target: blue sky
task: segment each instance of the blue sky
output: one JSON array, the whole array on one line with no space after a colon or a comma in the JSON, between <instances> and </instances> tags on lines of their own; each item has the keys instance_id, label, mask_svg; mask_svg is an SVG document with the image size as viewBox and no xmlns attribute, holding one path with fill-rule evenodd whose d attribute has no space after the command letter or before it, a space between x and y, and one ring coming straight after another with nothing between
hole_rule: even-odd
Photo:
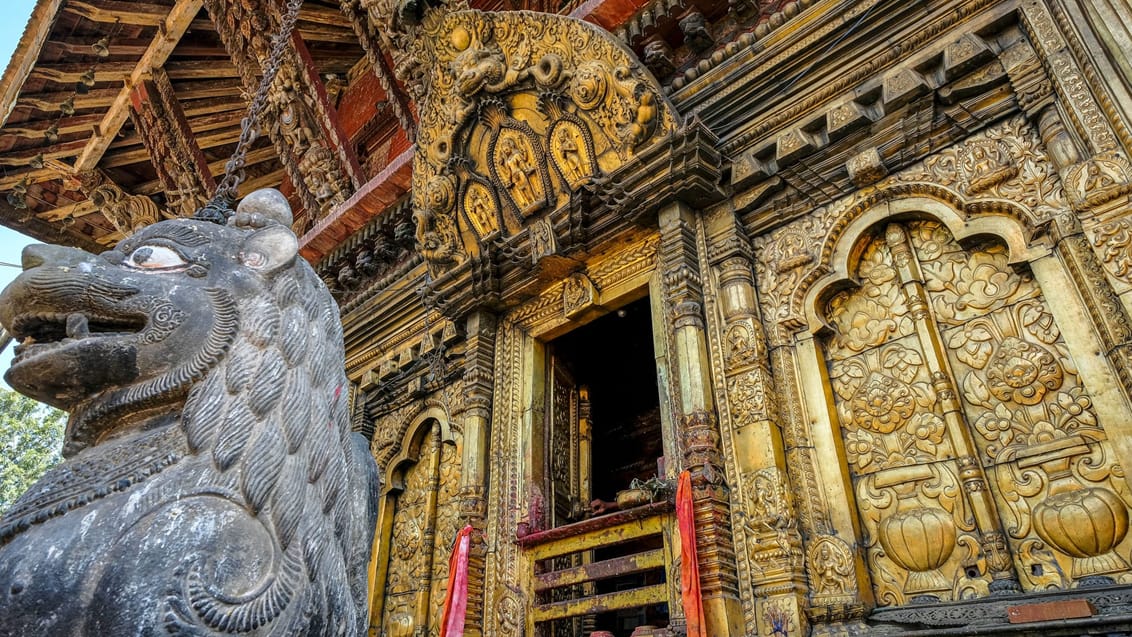
<instances>
[{"instance_id":1,"label":"blue sky","mask_svg":"<svg viewBox=\"0 0 1132 637\"><path fill-rule=\"evenodd\" d=\"M0 57L5 68L12 56L26 25L35 4L35 0L0 0ZM4 264L19 264L20 254L26 244L37 242L33 239L0 226L0 261ZM19 269L0 264L0 288L4 287L19 273ZM7 348L0 356L0 372L6 371L10 364L11 348ZM0 386L8 387L0 381Z\"/></svg>"}]
</instances>

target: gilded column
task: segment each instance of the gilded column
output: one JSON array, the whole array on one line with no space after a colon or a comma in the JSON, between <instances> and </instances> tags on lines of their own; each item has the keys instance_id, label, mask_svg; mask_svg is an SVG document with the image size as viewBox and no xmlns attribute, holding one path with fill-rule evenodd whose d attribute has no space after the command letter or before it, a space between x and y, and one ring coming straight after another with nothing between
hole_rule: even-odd
<instances>
[{"instance_id":1,"label":"gilded column","mask_svg":"<svg viewBox=\"0 0 1132 637\"><path fill-rule=\"evenodd\" d=\"M1111 376L1120 380L1114 387L1092 392L1102 403L1109 396L1119 396L1119 401L1111 407L1110 424L1128 422L1129 407L1132 403L1132 323L1128 315L1132 303L1132 281L1128 275L1132 273L1121 256L1132 242L1132 228L1125 197L1132 189L1127 170L1122 170L1118 156L1093 158L1083 162L1055 106L1041 113L1038 123L1042 139L1050 158L1065 182L1067 195L1074 210L1066 210L1055 218L1051 226L1054 243L1053 255L1032 262L1034 273L1044 289L1076 289L1079 295L1085 316L1058 316L1067 338L1078 341L1078 357L1087 369L1093 365L1089 352L1102 352L1107 369L1098 370L1091 381L1094 386ZM1132 461L1132 437L1122 435L1113 437L1125 465ZM1109 276L1127 289L1122 298L1113 287ZM1066 313L1071 309L1063 304L1051 304L1051 311ZM1084 223L1091 227L1092 240L1085 230ZM1055 258L1065 266L1051 262Z\"/></svg>"},{"instance_id":2,"label":"gilded column","mask_svg":"<svg viewBox=\"0 0 1132 637\"><path fill-rule=\"evenodd\" d=\"M659 256L667 311L671 313L671 352L674 362L677 391L675 403L679 415L684 468L691 471L695 514L696 538L705 615L710 636L719 637L744 634L731 532L730 494L725 474L719 429L713 399L702 303L703 299L695 237L697 219L685 205L676 202L662 210L659 217L661 237Z\"/></svg>"},{"instance_id":3,"label":"gilded column","mask_svg":"<svg viewBox=\"0 0 1132 637\"><path fill-rule=\"evenodd\" d=\"M739 556L740 594L746 613L747 630L773 634L776 626L790 626L804 633L808 629L805 612L807 590L801 535L775 401L776 393L769 366L766 337L759 314L750 247L730 210L710 216L711 242L707 248L716 277L715 302L708 298L708 320L717 341L715 371L722 374L720 416L729 439L723 447L733 491L733 537Z\"/></svg>"},{"instance_id":4,"label":"gilded column","mask_svg":"<svg viewBox=\"0 0 1132 637\"><path fill-rule=\"evenodd\" d=\"M466 407L463 414L464 438L460 491L460 519L474 528L469 559L468 600L465 634L472 636L481 635L483 630L484 580L487 545L485 540L486 520L486 495L488 451L488 439L494 379L493 363L495 354L496 318L485 312L476 312L467 318L464 386Z\"/></svg>"}]
</instances>

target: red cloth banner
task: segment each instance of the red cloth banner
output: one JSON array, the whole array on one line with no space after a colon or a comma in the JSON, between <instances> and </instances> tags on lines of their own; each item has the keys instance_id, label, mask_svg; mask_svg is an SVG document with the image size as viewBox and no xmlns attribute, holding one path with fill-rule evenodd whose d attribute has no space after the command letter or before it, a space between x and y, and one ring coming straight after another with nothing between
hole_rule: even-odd
<instances>
[{"instance_id":1,"label":"red cloth banner","mask_svg":"<svg viewBox=\"0 0 1132 637\"><path fill-rule=\"evenodd\" d=\"M676 496L676 510L681 542L681 593L687 628L687 637L708 637L707 628L704 616L697 556L694 513L690 473L686 470L680 474Z\"/></svg>"},{"instance_id":2,"label":"red cloth banner","mask_svg":"<svg viewBox=\"0 0 1132 637\"><path fill-rule=\"evenodd\" d=\"M467 605L468 587L468 571L470 544L470 535L474 529L471 525L467 525L457 534L450 558L448 579L440 631L440 637L463 637Z\"/></svg>"}]
</instances>

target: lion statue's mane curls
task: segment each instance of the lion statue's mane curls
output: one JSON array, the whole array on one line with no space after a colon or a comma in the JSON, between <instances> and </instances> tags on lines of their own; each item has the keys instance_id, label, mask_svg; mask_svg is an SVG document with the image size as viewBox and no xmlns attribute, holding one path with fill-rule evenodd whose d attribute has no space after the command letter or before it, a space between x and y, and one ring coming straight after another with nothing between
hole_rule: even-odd
<instances>
[{"instance_id":1,"label":"lion statue's mane curls","mask_svg":"<svg viewBox=\"0 0 1132 637\"><path fill-rule=\"evenodd\" d=\"M363 438L350 432L341 324L334 299L298 251L286 201L277 191L258 191L243 201L228 226L188 219L165 221L144 228L102 256L56 246L30 246L23 255L25 272L0 296L0 321L20 343L6 380L17 390L70 412L63 464L48 472L0 520L0 635L243 635L268 636L363 635L368 623L367 569L376 518L377 471Z\"/></svg>"}]
</instances>

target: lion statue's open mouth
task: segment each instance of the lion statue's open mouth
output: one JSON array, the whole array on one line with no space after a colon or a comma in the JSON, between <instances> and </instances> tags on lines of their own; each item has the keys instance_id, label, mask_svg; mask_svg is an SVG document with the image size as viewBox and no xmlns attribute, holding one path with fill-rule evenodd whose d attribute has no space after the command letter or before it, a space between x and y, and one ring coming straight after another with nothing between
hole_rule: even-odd
<instances>
[{"instance_id":1,"label":"lion statue's open mouth","mask_svg":"<svg viewBox=\"0 0 1132 637\"><path fill-rule=\"evenodd\" d=\"M23 255L24 273L0 295L0 321L19 343L6 380L17 390L70 412L63 462L18 500L0 521L0 635L221 635L354 635L366 632L367 566L375 522L377 473L364 441L349 432L341 327L335 302L309 265L300 258L285 199L275 191L261 191L247 197L228 226L184 218L145 227L102 256L59 246L30 246Z\"/></svg>"}]
</instances>

